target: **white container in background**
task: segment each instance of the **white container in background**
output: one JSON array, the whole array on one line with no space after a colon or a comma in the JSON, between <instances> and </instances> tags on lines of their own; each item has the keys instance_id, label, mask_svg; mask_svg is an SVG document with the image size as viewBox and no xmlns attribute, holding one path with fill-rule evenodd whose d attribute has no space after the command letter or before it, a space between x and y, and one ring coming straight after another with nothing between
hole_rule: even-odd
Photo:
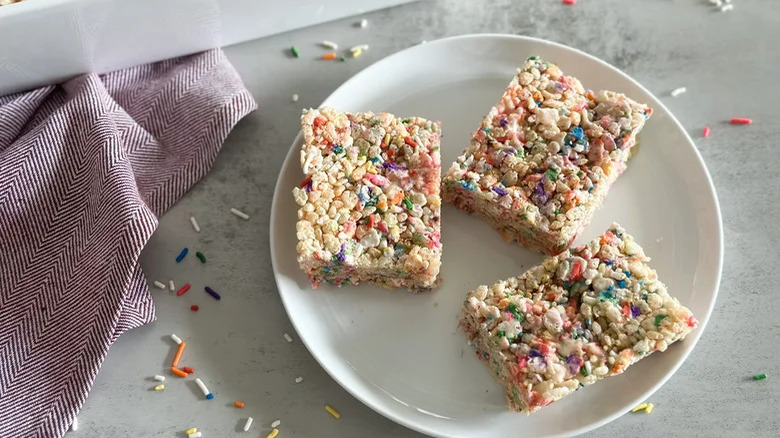
<instances>
[{"instance_id":1,"label":"white container in background","mask_svg":"<svg viewBox=\"0 0 780 438\"><path fill-rule=\"evenodd\" d=\"M196 52L219 46L225 46L282 32L408 2L413 0L122 0L28 0L0 7L0 95L60 82L79 74L90 72L101 73Z\"/></svg>"}]
</instances>

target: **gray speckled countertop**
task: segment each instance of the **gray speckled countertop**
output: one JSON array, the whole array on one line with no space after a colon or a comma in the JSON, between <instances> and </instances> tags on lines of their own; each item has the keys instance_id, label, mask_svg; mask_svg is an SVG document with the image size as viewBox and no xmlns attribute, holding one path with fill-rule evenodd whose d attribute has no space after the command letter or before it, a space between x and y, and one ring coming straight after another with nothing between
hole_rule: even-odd
<instances>
[{"instance_id":1,"label":"gray speckled countertop","mask_svg":"<svg viewBox=\"0 0 780 438\"><path fill-rule=\"evenodd\" d=\"M663 98L695 140L712 174L722 209L725 234L725 262L719 297L710 323L694 351L676 374L651 398L657 407L652 415L626 415L590 435L605 437L776 436L780 427L780 368L777 361L780 332L779 255L780 228L776 224L780 211L780 147L774 143L780 127L780 90L775 81L779 67L780 13L771 10L769 0L735 0L735 10L719 14L704 0L583 0L569 8L557 0L523 1L454 0L411 4L366 15L370 27L361 31L351 18L231 47L225 50L261 107L240 123L228 139L211 173L166 214L141 257L144 270L150 281L211 283L225 295L218 305L199 290L180 298L152 287L159 320L123 335L111 349L80 415L80 428L73 437L185 437L183 430L196 424L206 437L265 436L273 419L282 418L282 436L409 437L420 435L391 422L354 399L325 373L298 340L288 345L282 333L294 333L277 294L269 254L269 217L273 190L281 163L299 127L300 108L319 105L340 83L376 60L424 40L469 33L509 33L535 36L571 45L614 64L661 97L682 85L689 91L678 98ZM155 383L148 379L169 365L174 350L167 336L173 332L192 340L182 362L192 364L219 397L215 402L194 402L202 397L193 383L167 386L165 398L149 392ZM315 41L331 39L347 46L366 42L372 47L360 58L343 64L315 62ZM182 246L204 250L211 260L204 266L194 260L177 266L173 259ZM735 115L753 117L754 125L733 128L724 121ZM322 408L323 401L338 407L343 417L335 422ZM306 54L300 60L289 59L284 50L294 43ZM239 434L246 414L256 418L250 434ZM227 212L234 205L252 217L246 222ZM203 232L195 235L188 221L191 214L197 217ZM248 406L242 411L226 407L241 398ZM754 383L748 376L764 371L770 378ZM712 127L712 137L703 140L700 134L705 123ZM202 305L198 313L189 311L190 304ZM293 93L301 95L298 104L290 101ZM293 381L299 375L306 380L297 386Z\"/></svg>"}]
</instances>

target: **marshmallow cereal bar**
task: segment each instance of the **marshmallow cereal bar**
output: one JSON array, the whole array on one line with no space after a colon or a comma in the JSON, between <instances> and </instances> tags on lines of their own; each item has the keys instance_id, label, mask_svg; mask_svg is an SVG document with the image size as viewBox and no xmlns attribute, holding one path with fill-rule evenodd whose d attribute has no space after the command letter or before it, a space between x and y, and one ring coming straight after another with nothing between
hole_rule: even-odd
<instances>
[{"instance_id":1,"label":"marshmallow cereal bar","mask_svg":"<svg viewBox=\"0 0 780 438\"><path fill-rule=\"evenodd\" d=\"M614 224L603 235L587 244L549 258L520 276L501 281L490 287L482 286L468 293L461 314L461 326L477 349L477 355L487 363L505 388L508 404L512 409L530 414L545 406L605 377L622 373L627 367L655 351L665 351L670 344L684 338L697 324L691 312L668 293L665 285L659 281L641 247L618 224Z\"/></svg>"},{"instance_id":2,"label":"marshmallow cereal bar","mask_svg":"<svg viewBox=\"0 0 780 438\"><path fill-rule=\"evenodd\" d=\"M637 134L653 110L619 93L609 91L587 92L576 78L564 75L557 66L532 56L517 73L496 106L491 109L472 138L470 145L443 176L443 199L468 212L475 212L505 237L553 256L569 247L603 201L610 186L624 170Z\"/></svg>"},{"instance_id":3,"label":"marshmallow cereal bar","mask_svg":"<svg viewBox=\"0 0 780 438\"><path fill-rule=\"evenodd\" d=\"M405 287L416 292L435 287L440 267L441 248L440 237L440 124L417 117L399 118L387 113L345 113L332 108L304 110L302 118L303 146L301 153L301 166L306 179L292 191L298 207L297 244L298 262L316 288L322 281L336 285L371 282L390 288Z\"/></svg>"}]
</instances>

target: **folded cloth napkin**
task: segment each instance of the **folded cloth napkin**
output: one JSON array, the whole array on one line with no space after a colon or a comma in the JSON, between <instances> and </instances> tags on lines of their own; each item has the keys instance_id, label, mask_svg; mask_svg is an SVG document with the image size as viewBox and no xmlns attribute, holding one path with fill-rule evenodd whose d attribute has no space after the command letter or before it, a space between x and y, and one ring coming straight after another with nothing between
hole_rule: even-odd
<instances>
[{"instance_id":1,"label":"folded cloth napkin","mask_svg":"<svg viewBox=\"0 0 780 438\"><path fill-rule=\"evenodd\" d=\"M212 51L101 75L87 74L60 84L0 98L0 437L58 437L64 435L81 407L111 343L124 332L154 320L154 305L137 258L158 224L157 218L208 172L227 134L240 119L256 108L256 103L221 50Z\"/></svg>"}]
</instances>

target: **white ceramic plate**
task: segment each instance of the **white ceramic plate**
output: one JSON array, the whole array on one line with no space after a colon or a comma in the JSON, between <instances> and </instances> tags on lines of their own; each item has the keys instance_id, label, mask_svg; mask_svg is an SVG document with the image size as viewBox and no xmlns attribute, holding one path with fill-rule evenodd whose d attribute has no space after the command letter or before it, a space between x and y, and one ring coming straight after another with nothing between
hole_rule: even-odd
<instances>
[{"instance_id":1,"label":"white ceramic plate","mask_svg":"<svg viewBox=\"0 0 780 438\"><path fill-rule=\"evenodd\" d=\"M671 113L641 85L606 63L574 49L538 39L499 35L479 35L449 38L409 48L372 65L344 83L323 104L349 111L388 111L404 117L414 115L443 121L442 160L444 169L459 155L483 116L496 101L526 57L536 54L556 63L567 73L578 77L587 88L616 90L653 107L655 112L640 135L641 147L578 242L584 242L603 232L612 221L620 222L642 244L669 291L692 310L702 324L684 341L637 363L623 374L592 385L529 416L507 411L503 390L457 329L457 315L467 290L515 275L542 261L541 255L502 240L497 232L476 218L445 204L442 212L443 284L433 293L414 295L401 291L392 292L368 285L338 288L325 285L313 291L296 262L296 208L290 190L304 178L299 165L300 135L293 144L277 181L270 228L273 266L281 299L300 337L325 370L349 392L376 411L397 422L427 434L446 437L547 437L576 435L609 422L649 396L669 378L693 349L709 318L718 290L723 254L720 212L711 180L694 144Z\"/></svg>"}]
</instances>

